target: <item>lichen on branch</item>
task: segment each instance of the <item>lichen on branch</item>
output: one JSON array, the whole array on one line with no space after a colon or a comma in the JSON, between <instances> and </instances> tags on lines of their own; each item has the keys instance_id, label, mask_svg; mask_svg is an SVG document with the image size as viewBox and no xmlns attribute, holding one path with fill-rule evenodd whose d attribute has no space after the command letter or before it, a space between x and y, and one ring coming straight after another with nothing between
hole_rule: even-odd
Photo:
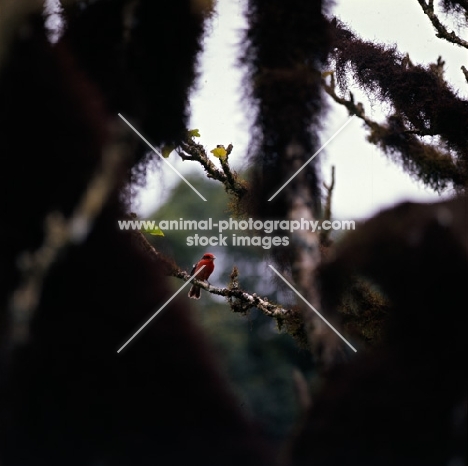
<instances>
[{"instance_id":1,"label":"lichen on branch","mask_svg":"<svg viewBox=\"0 0 468 466\"><path fill-rule=\"evenodd\" d=\"M267 297L261 297L254 293L244 290L240 288L238 278L239 272L236 266L234 266L230 278L229 284L225 287L216 287L205 281L193 278L191 283L201 288L211 294L225 297L228 304L231 310L236 313L245 314L253 308L260 310L263 314L276 320L280 330L284 328L289 333L297 339L299 343L306 344L306 338L302 315L298 309L290 309L269 301ZM140 230L132 232L144 251L155 261L159 264L163 266L166 275L173 276L186 282L192 278L190 274L182 269L171 259L157 251L148 241Z\"/></svg>"},{"instance_id":2,"label":"lichen on branch","mask_svg":"<svg viewBox=\"0 0 468 466\"><path fill-rule=\"evenodd\" d=\"M229 158L234 146L230 143L225 150L225 155L218 157L222 169L218 168L209 157L205 149L202 145L195 142L189 133L186 138L182 141L176 151L183 161L193 161L197 162L202 166L206 173L207 177L221 182L224 186L227 193L234 196L239 202L248 191L247 183L239 177L238 173L230 167Z\"/></svg>"}]
</instances>

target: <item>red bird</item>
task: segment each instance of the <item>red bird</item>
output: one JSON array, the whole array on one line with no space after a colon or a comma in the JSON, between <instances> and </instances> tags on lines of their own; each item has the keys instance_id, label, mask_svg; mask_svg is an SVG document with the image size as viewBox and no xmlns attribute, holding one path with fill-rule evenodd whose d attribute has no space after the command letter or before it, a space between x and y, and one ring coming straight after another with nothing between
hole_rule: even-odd
<instances>
[{"instance_id":1,"label":"red bird","mask_svg":"<svg viewBox=\"0 0 468 466\"><path fill-rule=\"evenodd\" d=\"M214 269L214 260L216 257L211 253L205 253L201 259L194 265L190 275L193 276L202 266L206 266L197 274L196 279L201 280L207 280L213 271ZM200 299L201 290L199 286L192 285L188 294L189 297L193 299Z\"/></svg>"}]
</instances>

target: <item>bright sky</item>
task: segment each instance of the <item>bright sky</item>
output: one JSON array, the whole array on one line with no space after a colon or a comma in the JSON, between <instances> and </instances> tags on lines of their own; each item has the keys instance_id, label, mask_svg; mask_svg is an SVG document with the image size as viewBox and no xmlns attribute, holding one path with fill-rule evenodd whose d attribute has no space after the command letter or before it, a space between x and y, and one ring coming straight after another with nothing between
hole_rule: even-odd
<instances>
[{"instance_id":1,"label":"bright sky","mask_svg":"<svg viewBox=\"0 0 468 466\"><path fill-rule=\"evenodd\" d=\"M242 86L243 70L236 64L245 23L243 16L244 0L218 0L218 12L211 24L206 40L206 48L201 60L201 75L191 100L192 116L189 128L199 128L201 135L200 141L209 151L218 144L234 144L234 150L230 159L236 169L245 167L250 125ZM372 215L381 209L403 200L428 201L439 199L438 195L410 178L365 140L366 133L357 117L317 156L321 162L323 179L329 181L332 165L336 166L336 181L333 199L333 216L341 218L363 218ZM446 62L446 76L466 97L468 89L460 68L462 64L467 65L466 51L435 37L432 27L415 0L341 0L336 2L332 13L345 22L363 38L397 44L400 51L409 53L413 63L435 61L440 54ZM147 187L141 192L139 204L133 207L142 216L146 216L164 202L171 187L179 181L167 166L150 173ZM348 119L347 111L333 104L328 115L322 138L323 143ZM183 175L196 172L202 175L202 168L189 162L182 162L173 154L169 159ZM366 109L366 113L376 119L381 117L378 108L371 108L361 93L353 89L357 101L362 100ZM463 36L468 38L465 30Z\"/></svg>"}]
</instances>

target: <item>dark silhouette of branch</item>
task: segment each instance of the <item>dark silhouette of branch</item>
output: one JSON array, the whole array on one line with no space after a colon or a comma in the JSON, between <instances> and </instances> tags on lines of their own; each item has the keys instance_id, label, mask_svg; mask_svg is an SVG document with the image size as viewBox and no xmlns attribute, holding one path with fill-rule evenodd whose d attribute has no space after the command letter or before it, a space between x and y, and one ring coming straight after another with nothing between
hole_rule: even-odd
<instances>
[{"instance_id":1,"label":"dark silhouette of branch","mask_svg":"<svg viewBox=\"0 0 468 466\"><path fill-rule=\"evenodd\" d=\"M8 310L13 322L12 345L25 343L28 339L30 321L39 302L44 282L49 272L65 249L72 245L81 244L88 236L97 218L102 211L111 195L118 186L128 161L128 148L126 132L118 124L111 128L111 140L103 150L102 164L96 171L82 195L73 213L67 220L62 213L57 211L50 212L44 219L44 239L42 245L32 253L24 252L19 255L18 259L21 276L19 285L11 294Z\"/></svg>"},{"instance_id":2,"label":"dark silhouette of branch","mask_svg":"<svg viewBox=\"0 0 468 466\"><path fill-rule=\"evenodd\" d=\"M466 67L464 66L462 66L461 69L464 75L467 82L468 84L468 71Z\"/></svg>"},{"instance_id":3,"label":"dark silhouette of branch","mask_svg":"<svg viewBox=\"0 0 468 466\"><path fill-rule=\"evenodd\" d=\"M452 43L463 47L468 49L468 41L465 40L457 36L453 31L449 32L446 27L442 24L437 16L434 11L434 0L418 0L418 4L419 3L423 11L430 20L437 32L436 37L447 40L447 41Z\"/></svg>"}]
</instances>

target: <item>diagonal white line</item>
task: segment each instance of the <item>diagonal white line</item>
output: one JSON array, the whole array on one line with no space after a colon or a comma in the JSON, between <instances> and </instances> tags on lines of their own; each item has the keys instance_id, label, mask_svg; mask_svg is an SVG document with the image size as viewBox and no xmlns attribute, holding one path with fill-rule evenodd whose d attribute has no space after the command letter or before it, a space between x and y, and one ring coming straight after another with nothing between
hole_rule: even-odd
<instances>
[{"instance_id":1,"label":"diagonal white line","mask_svg":"<svg viewBox=\"0 0 468 466\"><path fill-rule=\"evenodd\" d=\"M205 201L207 200L174 166L166 160L158 150L150 144L146 138L139 132L136 129L130 122L119 113L118 115L137 135L157 154L181 179L187 183L198 196Z\"/></svg>"},{"instance_id":2,"label":"diagonal white line","mask_svg":"<svg viewBox=\"0 0 468 466\"><path fill-rule=\"evenodd\" d=\"M344 338L321 314L299 293L299 291L294 288L272 265L268 265L289 287L308 305L326 324L345 342L354 352L358 352L357 351L349 342L349 341Z\"/></svg>"},{"instance_id":3,"label":"diagonal white line","mask_svg":"<svg viewBox=\"0 0 468 466\"><path fill-rule=\"evenodd\" d=\"M204 264L175 294L165 303L159 309L153 316L146 321L144 325L142 325L140 329L116 352L119 353L138 335L156 316L175 298L177 294L179 294L203 269L205 266Z\"/></svg>"},{"instance_id":4,"label":"diagonal white line","mask_svg":"<svg viewBox=\"0 0 468 466\"><path fill-rule=\"evenodd\" d=\"M355 116L353 115L324 143L298 170L278 189L279 190L268 199L268 203L275 197L293 180L305 167L308 164L332 141L352 120Z\"/></svg>"}]
</instances>

